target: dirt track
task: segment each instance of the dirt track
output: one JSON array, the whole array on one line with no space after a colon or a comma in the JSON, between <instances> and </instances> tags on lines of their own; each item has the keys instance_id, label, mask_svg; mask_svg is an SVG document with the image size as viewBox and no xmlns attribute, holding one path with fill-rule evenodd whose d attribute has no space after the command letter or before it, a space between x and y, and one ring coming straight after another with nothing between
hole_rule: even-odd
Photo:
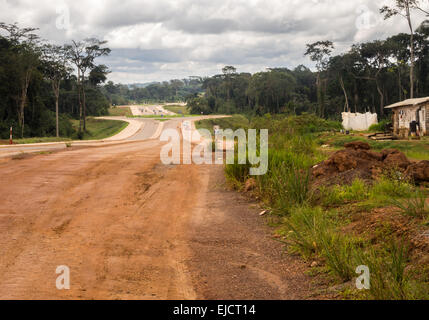
<instances>
[{"instance_id":1,"label":"dirt track","mask_svg":"<svg viewBox=\"0 0 429 320\"><path fill-rule=\"evenodd\" d=\"M252 208L238 194L226 190L221 166L165 166L160 164L160 142L152 140L105 147L71 150L19 160L0 160L0 257L0 299L287 299L306 298L310 292L310 279L304 275L305 266L295 259L283 254L282 245L272 240L256 208ZM71 290L61 291L56 289L56 267L65 264L71 269Z\"/></svg>"}]
</instances>

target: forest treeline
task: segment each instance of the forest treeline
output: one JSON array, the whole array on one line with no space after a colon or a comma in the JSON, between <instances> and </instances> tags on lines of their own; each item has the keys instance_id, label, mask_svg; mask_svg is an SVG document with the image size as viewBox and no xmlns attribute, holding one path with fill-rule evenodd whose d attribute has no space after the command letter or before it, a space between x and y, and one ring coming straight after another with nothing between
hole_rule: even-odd
<instances>
[{"instance_id":1,"label":"forest treeline","mask_svg":"<svg viewBox=\"0 0 429 320\"><path fill-rule=\"evenodd\" d=\"M240 73L232 66L225 67L222 73L204 80L203 85L205 92L204 96L188 96L188 103L192 113L198 114L225 113L246 113L260 115L268 113L285 113L289 114L314 113L324 118L339 119L343 111L360 112L371 111L385 117L385 106L408 98L429 96L429 22L424 22L413 34L414 51L412 76L412 83L410 78L411 66L410 34L401 33L384 40L379 40L353 45L348 52L338 55L332 55L335 46L329 41L321 41L308 45L305 54L317 65L315 73L305 66L301 65L292 70L285 68L275 68L254 74Z\"/></svg>"},{"instance_id":2,"label":"forest treeline","mask_svg":"<svg viewBox=\"0 0 429 320\"><path fill-rule=\"evenodd\" d=\"M202 86L203 82L203 78L199 77L191 77L183 80L176 79L159 83L158 82L145 85L134 85L114 84L111 80L103 87L102 91L109 100L112 105L125 105L135 103L169 102L183 102L188 98L186 97L197 95L203 92Z\"/></svg>"},{"instance_id":3,"label":"forest treeline","mask_svg":"<svg viewBox=\"0 0 429 320\"><path fill-rule=\"evenodd\" d=\"M16 136L26 137L35 136L42 137L46 136L81 137L86 129L86 119L88 115L98 116L107 114L110 105L108 99L101 91L101 84L105 82L109 71L105 65L96 65L96 58L110 54L110 49L105 46L106 42L95 39L88 39L81 41L75 41L61 46L53 45L41 40L35 28L21 28L16 24L10 24L0 23L0 138L6 139L9 135L9 128L13 127ZM72 126L70 119L79 119L79 127L77 132Z\"/></svg>"},{"instance_id":4,"label":"forest treeline","mask_svg":"<svg viewBox=\"0 0 429 320\"><path fill-rule=\"evenodd\" d=\"M60 136L81 138L85 133L87 116L107 115L110 106L136 103L169 102L187 102L191 112L195 114L225 114L242 113L252 115L313 113L323 118L339 119L342 111L361 112L377 112L381 118L386 116L384 106L407 98L429 96L429 21L425 21L417 29L413 28L412 13L417 10L429 14L420 8L420 0L397 0L395 6L381 8L380 12L387 19L397 15L406 18L410 28L409 33L400 33L386 39L354 44L346 53L334 55L335 49L332 41L320 41L309 44L302 51L315 66L314 71L302 64L294 69L282 68L273 68L254 74L238 72L234 66L225 66L221 74L206 78L192 77L188 79L132 86L109 82L105 84L109 70L107 66L97 63L97 58L108 55L111 51L106 42L95 39L76 40L61 46L51 44L41 40L35 28L22 28L15 24L0 23L0 139L8 138L10 126L21 136ZM70 119L79 119L78 130L72 127Z\"/></svg>"}]
</instances>

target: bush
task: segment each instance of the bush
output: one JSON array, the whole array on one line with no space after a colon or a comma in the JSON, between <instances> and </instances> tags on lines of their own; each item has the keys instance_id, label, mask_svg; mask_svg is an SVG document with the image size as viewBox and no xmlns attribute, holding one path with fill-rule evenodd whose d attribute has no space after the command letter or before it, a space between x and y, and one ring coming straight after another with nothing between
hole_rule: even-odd
<instances>
[{"instance_id":1,"label":"bush","mask_svg":"<svg viewBox=\"0 0 429 320\"><path fill-rule=\"evenodd\" d=\"M391 125L391 121L389 120L384 120L376 124L372 125L369 129L370 132L386 132Z\"/></svg>"}]
</instances>

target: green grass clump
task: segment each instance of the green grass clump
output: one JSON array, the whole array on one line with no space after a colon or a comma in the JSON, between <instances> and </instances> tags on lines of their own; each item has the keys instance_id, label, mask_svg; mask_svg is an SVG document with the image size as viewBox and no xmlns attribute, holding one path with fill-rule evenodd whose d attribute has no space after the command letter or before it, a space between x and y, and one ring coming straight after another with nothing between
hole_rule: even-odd
<instances>
[{"instance_id":1,"label":"green grass clump","mask_svg":"<svg viewBox=\"0 0 429 320\"><path fill-rule=\"evenodd\" d=\"M296 165L288 166L285 163L272 169L270 176L270 194L271 200L276 208L284 212L287 212L289 208L295 205L300 205L305 203L310 199L309 178L309 170L301 169Z\"/></svg>"},{"instance_id":2,"label":"green grass clump","mask_svg":"<svg viewBox=\"0 0 429 320\"><path fill-rule=\"evenodd\" d=\"M181 115L190 115L190 114L189 110L187 106L171 105L169 106L164 106L164 110L165 109L168 111Z\"/></svg>"},{"instance_id":3,"label":"green grass clump","mask_svg":"<svg viewBox=\"0 0 429 320\"><path fill-rule=\"evenodd\" d=\"M110 107L108 111L110 116L116 116L127 117L132 116L132 113L130 108L128 107L121 107L123 108L116 107L112 107L111 109Z\"/></svg>"},{"instance_id":4,"label":"green grass clump","mask_svg":"<svg viewBox=\"0 0 429 320\"><path fill-rule=\"evenodd\" d=\"M343 148L345 144L351 142L360 141L365 142L369 144L373 150L378 151L386 149L396 149L404 153L408 158L418 160L429 160L429 140L425 137L420 140L416 141L405 141L401 140L395 141L378 141L370 140L365 137L359 136L352 136L336 134L325 134L320 137L316 139L319 145L324 144L329 144L335 148L339 149Z\"/></svg>"},{"instance_id":5,"label":"green grass clump","mask_svg":"<svg viewBox=\"0 0 429 320\"><path fill-rule=\"evenodd\" d=\"M321 233L332 228L333 224L325 215L324 210L320 207L311 207L306 205L292 208L289 216L284 219L284 222L287 227L287 238L290 248L293 252L301 254L303 257L308 258L317 252L320 247L318 245Z\"/></svg>"},{"instance_id":6,"label":"green grass clump","mask_svg":"<svg viewBox=\"0 0 429 320\"><path fill-rule=\"evenodd\" d=\"M404 242L392 241L379 248L371 248L359 254L356 258L357 263L368 266L370 271L370 289L366 294L367 298L378 300L403 300L426 299L429 297L429 287L427 282L419 282L412 278L412 275L406 270L409 263L410 255L409 246Z\"/></svg>"},{"instance_id":7,"label":"green grass clump","mask_svg":"<svg viewBox=\"0 0 429 320\"><path fill-rule=\"evenodd\" d=\"M429 208L426 202L426 198L427 198L426 194L419 190L418 190L408 198L402 199L392 199L391 204L400 209L401 213L405 215L417 218L427 218L429 215Z\"/></svg>"},{"instance_id":8,"label":"green grass clump","mask_svg":"<svg viewBox=\"0 0 429 320\"><path fill-rule=\"evenodd\" d=\"M386 132L388 128L391 124L391 121L389 120L384 120L376 124L372 125L369 129L370 132Z\"/></svg>"},{"instance_id":9,"label":"green grass clump","mask_svg":"<svg viewBox=\"0 0 429 320\"><path fill-rule=\"evenodd\" d=\"M49 143L58 142L71 141L71 139L69 138L65 138L59 137L61 138L51 137L45 137L39 138L35 137L37 138L31 138L17 139L13 141L15 145L16 144L25 144L44 143Z\"/></svg>"},{"instance_id":10,"label":"green grass clump","mask_svg":"<svg viewBox=\"0 0 429 320\"><path fill-rule=\"evenodd\" d=\"M370 191L371 199L378 200L394 198L398 198L411 196L415 189L416 188L412 184L405 180L399 179L394 179L386 177L382 177L381 179L374 183Z\"/></svg>"},{"instance_id":11,"label":"green grass clump","mask_svg":"<svg viewBox=\"0 0 429 320\"><path fill-rule=\"evenodd\" d=\"M99 140L108 138L113 136L117 134L123 130L128 126L128 123L123 121L109 120L103 120L91 118L88 118L86 123L87 129L83 136L81 140ZM73 120L73 126L77 132L79 126L79 120ZM76 132L76 139L78 138Z\"/></svg>"},{"instance_id":12,"label":"green grass clump","mask_svg":"<svg viewBox=\"0 0 429 320\"><path fill-rule=\"evenodd\" d=\"M308 205L294 208L289 216L284 219L284 228L281 232L284 234L290 251L301 255L306 259L317 257L325 262L326 267L329 273L342 282L350 281L357 277L356 268L362 265L368 266L370 271L370 289L362 293L364 297L369 299L384 300L424 299L429 296L429 286L427 281L416 281L407 270L410 257L408 246L403 242L392 240L376 246L360 238L341 233L340 228L344 223L335 212L325 211L320 207L309 207ZM359 292L355 290L355 297Z\"/></svg>"},{"instance_id":13,"label":"green grass clump","mask_svg":"<svg viewBox=\"0 0 429 320\"><path fill-rule=\"evenodd\" d=\"M369 189L363 180L359 179L355 179L351 185L336 185L329 188L323 187L320 189L321 193L322 203L325 206L339 205L347 203L366 200L369 196Z\"/></svg>"},{"instance_id":14,"label":"green grass clump","mask_svg":"<svg viewBox=\"0 0 429 320\"><path fill-rule=\"evenodd\" d=\"M306 258L316 255L324 259L330 272L344 281L349 281L353 276L355 267L352 259L355 254L357 244L360 240L345 236L337 232L340 223L336 212L325 211L320 207L315 207L303 206L294 208L290 215L285 219L285 223L289 231L287 238L290 244L290 249L294 252L299 253Z\"/></svg>"}]
</instances>

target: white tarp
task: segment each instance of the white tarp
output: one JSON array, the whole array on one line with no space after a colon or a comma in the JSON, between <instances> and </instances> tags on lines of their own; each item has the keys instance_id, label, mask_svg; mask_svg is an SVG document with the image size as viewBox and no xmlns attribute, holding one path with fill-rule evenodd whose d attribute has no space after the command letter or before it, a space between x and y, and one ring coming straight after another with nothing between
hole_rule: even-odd
<instances>
[{"instance_id":1,"label":"white tarp","mask_svg":"<svg viewBox=\"0 0 429 320\"><path fill-rule=\"evenodd\" d=\"M343 113L342 112L343 124L344 129L348 130L361 131L365 131L369 129L372 125L377 124L378 124L378 118L377 114L370 113L368 112L364 114L358 113L345 113L347 112Z\"/></svg>"}]
</instances>

